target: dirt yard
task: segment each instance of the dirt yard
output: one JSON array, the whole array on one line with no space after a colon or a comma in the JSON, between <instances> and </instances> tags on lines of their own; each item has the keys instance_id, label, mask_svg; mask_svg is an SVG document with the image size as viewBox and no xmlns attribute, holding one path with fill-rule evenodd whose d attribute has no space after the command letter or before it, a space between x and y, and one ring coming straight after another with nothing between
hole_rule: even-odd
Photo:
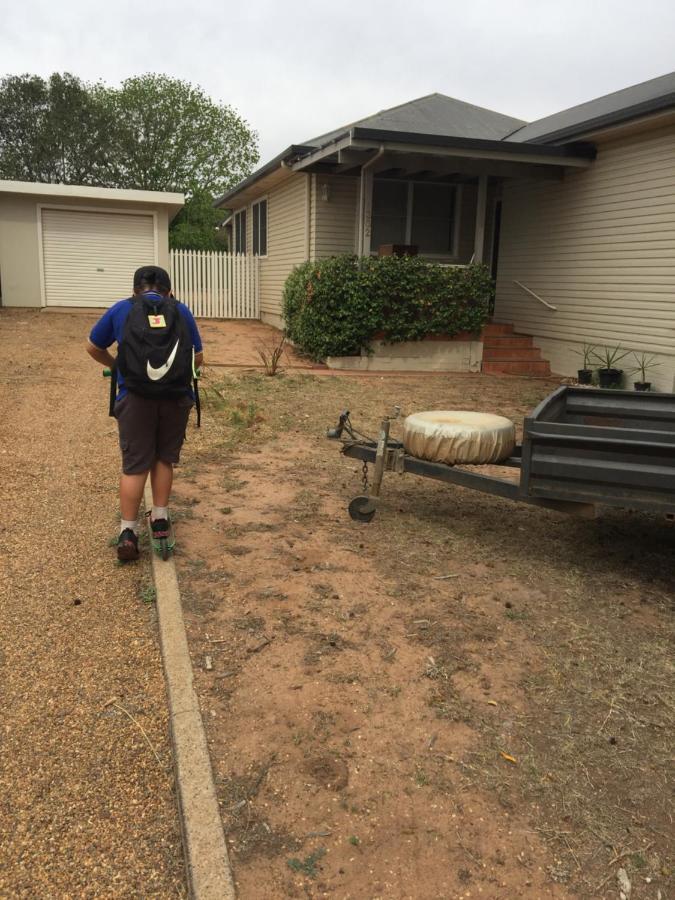
<instances>
[{"instance_id":1,"label":"dirt yard","mask_svg":"<svg viewBox=\"0 0 675 900\"><path fill-rule=\"evenodd\" d=\"M155 628L151 573L147 560L139 565L118 566L110 541L116 537L118 453L114 422L107 417L106 388L100 369L85 355L84 344L94 316L48 314L25 310L1 310L0 319L0 712L0 898L39 898L186 897L177 811L175 807L165 691Z\"/></svg>"},{"instance_id":2,"label":"dirt yard","mask_svg":"<svg viewBox=\"0 0 675 900\"><path fill-rule=\"evenodd\" d=\"M675 530L655 517L608 510L596 521L579 520L410 476L387 475L381 508L371 525L353 523L346 514L347 500L361 492L361 467L323 437L342 409L350 408L353 421L371 434L396 403L406 412L430 408L462 408L498 412L517 421L556 385L550 381L475 376L341 377L292 371L272 379L240 365L236 370L211 369L204 380L205 408L201 433L191 428L177 491L178 564L189 638L230 853L241 898L543 898L666 898L674 896L671 785L675 715L672 644ZM227 361L226 326L208 334L206 352L220 363Z\"/></svg>"}]
</instances>

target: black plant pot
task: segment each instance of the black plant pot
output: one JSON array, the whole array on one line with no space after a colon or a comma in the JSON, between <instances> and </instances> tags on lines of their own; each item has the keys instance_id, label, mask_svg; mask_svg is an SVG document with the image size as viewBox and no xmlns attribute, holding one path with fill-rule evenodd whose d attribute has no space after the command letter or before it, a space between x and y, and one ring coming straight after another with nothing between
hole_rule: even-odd
<instances>
[{"instance_id":1,"label":"black plant pot","mask_svg":"<svg viewBox=\"0 0 675 900\"><path fill-rule=\"evenodd\" d=\"M592 380L593 370L589 369L582 369L578 371L578 382L585 385L592 384Z\"/></svg>"},{"instance_id":2,"label":"black plant pot","mask_svg":"<svg viewBox=\"0 0 675 900\"><path fill-rule=\"evenodd\" d=\"M599 369L598 373L599 381L600 388L618 388L621 383L624 371L612 368L610 369Z\"/></svg>"},{"instance_id":3,"label":"black plant pot","mask_svg":"<svg viewBox=\"0 0 675 900\"><path fill-rule=\"evenodd\" d=\"M647 382L635 382L634 387L635 391L642 392L649 392L651 389L651 383Z\"/></svg>"}]
</instances>

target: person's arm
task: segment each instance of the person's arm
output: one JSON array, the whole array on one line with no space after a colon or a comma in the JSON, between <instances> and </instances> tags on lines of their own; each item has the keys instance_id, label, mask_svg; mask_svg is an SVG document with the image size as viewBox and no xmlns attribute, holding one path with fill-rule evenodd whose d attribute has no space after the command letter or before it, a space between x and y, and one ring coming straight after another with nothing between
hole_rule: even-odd
<instances>
[{"instance_id":1,"label":"person's arm","mask_svg":"<svg viewBox=\"0 0 675 900\"><path fill-rule=\"evenodd\" d=\"M186 305L181 303L182 308L189 327L195 355L194 360L195 369L202 367L204 360L201 337L196 322L192 313Z\"/></svg>"},{"instance_id":2,"label":"person's arm","mask_svg":"<svg viewBox=\"0 0 675 900\"><path fill-rule=\"evenodd\" d=\"M113 367L116 361L106 348L110 347L115 341L113 322L113 308L111 307L104 314L99 321L95 324L90 333L86 348L87 353L98 363L105 367Z\"/></svg>"},{"instance_id":3,"label":"person's arm","mask_svg":"<svg viewBox=\"0 0 675 900\"><path fill-rule=\"evenodd\" d=\"M115 358L111 355L107 349L102 349L98 347L89 340L88 339L86 347L87 353L97 362L103 366L111 368L116 364Z\"/></svg>"}]
</instances>

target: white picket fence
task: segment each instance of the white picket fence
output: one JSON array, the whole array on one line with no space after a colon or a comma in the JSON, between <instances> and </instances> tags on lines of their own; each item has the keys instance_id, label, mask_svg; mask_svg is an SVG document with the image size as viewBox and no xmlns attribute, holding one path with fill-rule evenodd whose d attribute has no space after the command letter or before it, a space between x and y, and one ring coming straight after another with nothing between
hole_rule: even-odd
<instances>
[{"instance_id":1,"label":"white picket fence","mask_svg":"<svg viewBox=\"0 0 675 900\"><path fill-rule=\"evenodd\" d=\"M252 255L182 250L170 250L170 272L175 296L189 307L195 316L213 318L259 319L260 312L259 258Z\"/></svg>"}]
</instances>

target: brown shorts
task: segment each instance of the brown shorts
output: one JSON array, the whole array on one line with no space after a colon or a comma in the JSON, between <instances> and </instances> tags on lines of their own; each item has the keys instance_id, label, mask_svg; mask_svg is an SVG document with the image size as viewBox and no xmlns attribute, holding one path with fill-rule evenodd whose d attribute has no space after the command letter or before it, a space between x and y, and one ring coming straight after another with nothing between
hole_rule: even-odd
<instances>
[{"instance_id":1,"label":"brown shorts","mask_svg":"<svg viewBox=\"0 0 675 900\"><path fill-rule=\"evenodd\" d=\"M152 399L128 393L115 403L114 415L118 423L120 448L122 452L122 467L124 474L140 474L149 471L156 460L174 464L178 463L191 407L194 401L188 396L176 399Z\"/></svg>"}]
</instances>

